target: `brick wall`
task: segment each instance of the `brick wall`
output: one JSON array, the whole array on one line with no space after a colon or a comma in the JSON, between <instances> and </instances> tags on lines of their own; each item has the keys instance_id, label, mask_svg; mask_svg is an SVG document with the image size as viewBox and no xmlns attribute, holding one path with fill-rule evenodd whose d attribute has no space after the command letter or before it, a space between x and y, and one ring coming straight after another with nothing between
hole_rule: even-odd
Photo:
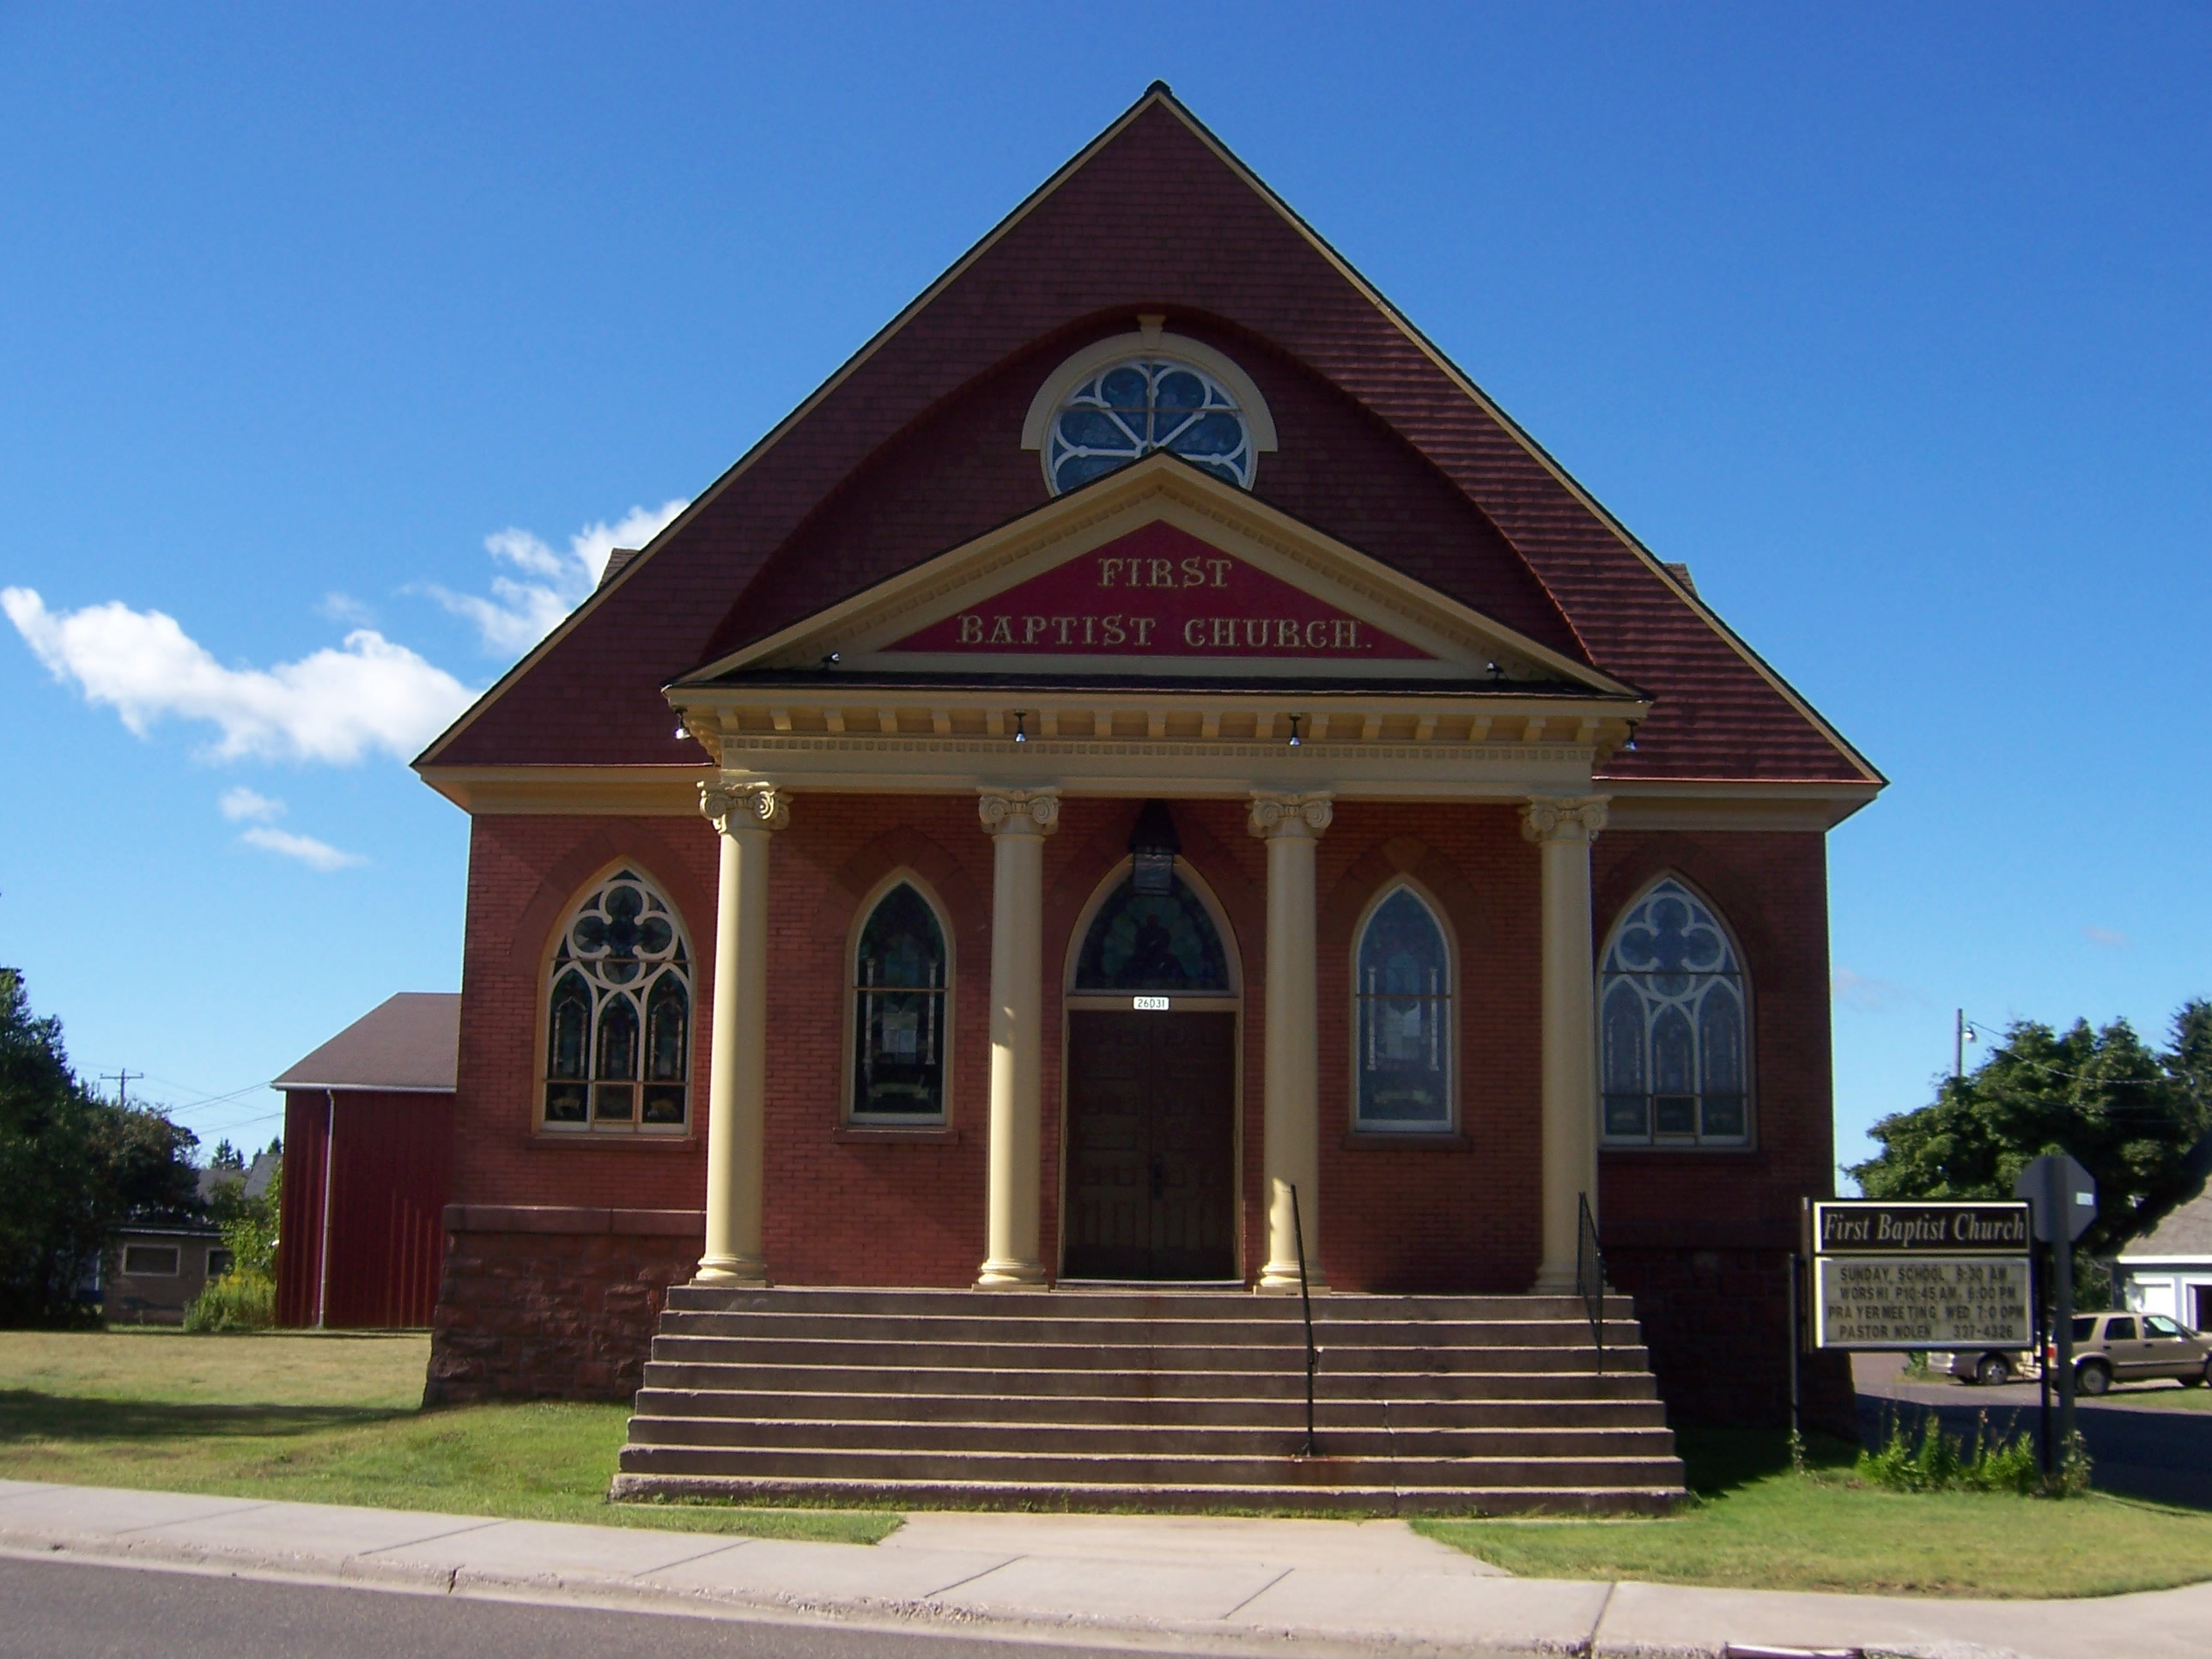
<instances>
[{"instance_id":1,"label":"brick wall","mask_svg":"<svg viewBox=\"0 0 2212 1659\"><path fill-rule=\"evenodd\" d=\"M991 848L969 797L799 797L773 845L764 1241L773 1277L786 1284L965 1285L984 1255ZM1537 1266L1540 1155L1540 867L1511 806L1341 803L1317 857L1322 1135L1318 1226L1323 1274L1342 1290L1522 1291ZM1750 1152L1604 1154L1600 1210L1618 1281L1643 1297L1655 1353L1686 1409L1740 1419L1745 1400L1778 1398L1782 1352L1775 1264L1794 1239L1799 1196L1829 1191L1830 1135L1824 854L1819 835L1615 833L1601 838L1593 863L1599 934L1661 870L1678 871L1720 906L1742 943L1753 987L1759 1144ZM705 1195L702 1142L533 1134L542 963L568 904L606 867L626 860L656 879L680 910L696 965L693 1115L703 1118L713 954L714 838L703 820L483 817L474 822L453 1195L457 1203L592 1213L698 1210ZM688 1273L698 1238L635 1237L592 1222L592 1231L456 1231L440 1309L433 1392L619 1393L641 1358L661 1286ZM1443 910L1456 946L1460 1133L1428 1141L1357 1138L1352 1132L1351 952L1365 908L1398 879L1409 880ZM848 943L862 903L898 870L913 872L945 910L953 957L949 1128L927 1136L843 1129ZM1266 855L1236 800L1176 804L1186 866L1219 899L1244 991L1238 1126L1243 1271L1265 1260L1262 1147ZM1057 987L1088 900L1122 859L1139 802L1072 799L1045 851L1044 963ZM1059 1260L1063 1014L1051 993L1044 1000L1041 1213L1047 1267ZM1737 1382L1709 1384L1721 1349Z\"/></svg>"}]
</instances>

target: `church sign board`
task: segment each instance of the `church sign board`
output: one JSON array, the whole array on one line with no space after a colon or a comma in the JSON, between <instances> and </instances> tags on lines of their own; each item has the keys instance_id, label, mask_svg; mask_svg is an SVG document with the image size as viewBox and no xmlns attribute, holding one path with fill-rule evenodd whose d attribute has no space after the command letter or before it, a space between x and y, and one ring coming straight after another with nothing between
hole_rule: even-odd
<instances>
[{"instance_id":1,"label":"church sign board","mask_svg":"<svg viewBox=\"0 0 2212 1659\"><path fill-rule=\"evenodd\" d=\"M2027 1348L2032 1341L2027 1206L2018 1203L1832 1201L1810 1206L1816 1347L1879 1351Z\"/></svg>"}]
</instances>

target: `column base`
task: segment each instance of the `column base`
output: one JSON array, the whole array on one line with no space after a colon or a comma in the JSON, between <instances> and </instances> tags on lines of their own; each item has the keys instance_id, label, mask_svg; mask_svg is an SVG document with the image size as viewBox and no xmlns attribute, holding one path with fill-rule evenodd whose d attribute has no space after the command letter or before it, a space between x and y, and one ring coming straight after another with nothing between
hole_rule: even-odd
<instances>
[{"instance_id":1,"label":"column base","mask_svg":"<svg viewBox=\"0 0 2212 1659\"><path fill-rule=\"evenodd\" d=\"M1272 1265L1263 1269L1253 1287L1253 1293L1259 1295L1297 1295L1301 1288L1297 1267L1294 1262L1285 1269ZM1329 1287L1325 1279L1310 1269L1307 1277L1307 1285L1311 1294L1324 1294Z\"/></svg>"},{"instance_id":2,"label":"column base","mask_svg":"<svg viewBox=\"0 0 2212 1659\"><path fill-rule=\"evenodd\" d=\"M1568 1296L1579 1294L1578 1269L1573 1263L1563 1267L1548 1264L1540 1267L1529 1293L1539 1295Z\"/></svg>"},{"instance_id":3,"label":"column base","mask_svg":"<svg viewBox=\"0 0 2212 1659\"><path fill-rule=\"evenodd\" d=\"M992 1260L982 1265L974 1287L980 1290L1010 1289L1033 1289L1043 1286L1045 1276L1042 1265L1038 1263Z\"/></svg>"},{"instance_id":4,"label":"column base","mask_svg":"<svg viewBox=\"0 0 2212 1659\"><path fill-rule=\"evenodd\" d=\"M747 1288L766 1288L769 1283L765 1261L762 1258L732 1256L702 1257L695 1273L692 1284L722 1287Z\"/></svg>"}]
</instances>

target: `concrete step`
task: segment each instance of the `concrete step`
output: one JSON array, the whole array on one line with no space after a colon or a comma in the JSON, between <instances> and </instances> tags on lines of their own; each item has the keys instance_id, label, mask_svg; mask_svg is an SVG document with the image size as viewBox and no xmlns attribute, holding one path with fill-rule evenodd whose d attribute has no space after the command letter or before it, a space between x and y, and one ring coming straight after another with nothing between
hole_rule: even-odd
<instances>
[{"instance_id":1,"label":"concrete step","mask_svg":"<svg viewBox=\"0 0 2212 1659\"><path fill-rule=\"evenodd\" d=\"M647 1361L643 1380L648 1387L702 1390L724 1389L807 1393L1074 1395L1104 1395L1125 1398L1304 1398L1304 1369L1263 1372L1236 1371L1058 1370L1008 1368L994 1370L887 1364L810 1365L659 1357ZM1318 1396L1334 1399L1455 1401L1488 1399L1656 1400L1656 1382L1647 1370L1614 1370L1611 1354L1603 1375L1589 1370L1425 1372L1368 1372L1339 1370L1329 1355L1316 1380Z\"/></svg>"},{"instance_id":2,"label":"concrete step","mask_svg":"<svg viewBox=\"0 0 2212 1659\"><path fill-rule=\"evenodd\" d=\"M1203 1398L1128 1395L878 1392L797 1392L714 1386L701 1388L663 1386L651 1371L633 1407L638 1417L783 1419L845 1423L916 1421L920 1422L1120 1424L1133 1426L1304 1426L1304 1395L1295 1390L1266 1398L1249 1395ZM1468 1401L1342 1399L1323 1391L1316 1401L1322 1420L1344 1428L1382 1429L1547 1427L1665 1428L1663 1407L1656 1399L1479 1399Z\"/></svg>"},{"instance_id":3,"label":"concrete step","mask_svg":"<svg viewBox=\"0 0 2212 1659\"><path fill-rule=\"evenodd\" d=\"M1036 1485L979 1480L817 1479L761 1479L743 1483L744 1496L764 1503L817 1503L851 1507L1006 1509L1066 1512L1219 1513L1289 1511L1334 1516L1666 1514L1679 1507L1684 1498L1678 1481L1659 1481L1645 1487L1603 1487L1354 1485L1285 1490L1273 1486L1239 1486L1229 1484L1131 1486L1114 1483L1060 1482ZM625 1472L616 1476L611 1495L618 1499L729 1498L733 1484L720 1477Z\"/></svg>"},{"instance_id":4,"label":"concrete step","mask_svg":"<svg viewBox=\"0 0 2212 1659\"><path fill-rule=\"evenodd\" d=\"M663 1327L670 1334L792 1340L830 1339L883 1343L1012 1342L1119 1346L1212 1346L1298 1350L1305 1344L1302 1323L1273 1319L1232 1318L994 1316L985 1311L897 1314L758 1310L672 1311ZM1579 1316L1571 1319L1340 1319L1315 1324L1316 1345L1327 1348L1361 1347L1589 1345L1590 1325ZM1607 1347L1633 1345L1641 1334L1632 1319L1608 1320L1603 1333Z\"/></svg>"},{"instance_id":5,"label":"concrete step","mask_svg":"<svg viewBox=\"0 0 2212 1659\"><path fill-rule=\"evenodd\" d=\"M1311 1487L1468 1485L1531 1487L1550 1485L1581 1489L1680 1485L1682 1466L1672 1456L1636 1455L1401 1458L1334 1455L1324 1439L1320 1457L1297 1458L1291 1445L1272 1455L1154 1453L1121 1455L968 1449L945 1451L812 1447L750 1448L630 1443L620 1454L623 1472L718 1476L743 1481L783 1479L985 1480L1031 1485L1230 1486L1293 1492Z\"/></svg>"},{"instance_id":6,"label":"concrete step","mask_svg":"<svg viewBox=\"0 0 2212 1659\"><path fill-rule=\"evenodd\" d=\"M629 1421L629 1444L757 1451L865 1449L872 1452L969 1452L1123 1458L1168 1455L1227 1458L1294 1457L1303 1443L1303 1424L1195 1425L921 1420L824 1421L821 1419L658 1415L641 1413ZM1316 1437L1331 1455L1409 1462L1474 1458L1576 1458L1672 1456L1672 1436L1666 1428L1625 1425L1450 1428L1352 1427L1317 1418Z\"/></svg>"},{"instance_id":7,"label":"concrete step","mask_svg":"<svg viewBox=\"0 0 2212 1659\"><path fill-rule=\"evenodd\" d=\"M687 1325L665 1330L654 1339L652 1358L732 1364L956 1369L995 1372L1018 1369L1111 1371L1138 1364L1153 1372L1304 1372L1304 1348L1297 1346L1194 1343L1117 1344L1007 1340L879 1342L842 1337L799 1338L697 1334ZM1502 1370L1595 1372L1599 1355L1594 1347L1564 1341L1460 1347L1321 1345L1323 1370L1420 1374ZM1626 1371L1648 1366L1642 1346L1626 1343L1605 1350L1606 1361Z\"/></svg>"},{"instance_id":8,"label":"concrete step","mask_svg":"<svg viewBox=\"0 0 2212 1659\"><path fill-rule=\"evenodd\" d=\"M1297 1296L1257 1296L1240 1288L1215 1291L1066 1288L1024 1291L857 1287L778 1287L750 1289L678 1285L669 1287L666 1305L671 1312L760 1311L910 1315L976 1313L993 1317L1156 1317L1246 1318L1297 1324L1304 1320ZM1340 1320L1377 1319L1429 1322L1492 1318L1587 1322L1585 1304L1578 1296L1399 1295L1332 1292L1314 1296L1310 1307L1316 1327ZM1633 1319L1632 1298L1616 1293L1603 1299L1607 1321Z\"/></svg>"}]
</instances>

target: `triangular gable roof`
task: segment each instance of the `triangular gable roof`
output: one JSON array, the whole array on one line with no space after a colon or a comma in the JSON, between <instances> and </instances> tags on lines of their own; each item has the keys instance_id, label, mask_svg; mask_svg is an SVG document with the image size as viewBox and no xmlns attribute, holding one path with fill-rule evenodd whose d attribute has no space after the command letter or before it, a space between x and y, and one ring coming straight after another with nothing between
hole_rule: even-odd
<instances>
[{"instance_id":1,"label":"triangular gable roof","mask_svg":"<svg viewBox=\"0 0 2212 1659\"><path fill-rule=\"evenodd\" d=\"M844 671L878 674L1008 672L1255 676L1464 682L1493 677L1627 698L1633 690L1287 516L1234 486L1163 452L1110 474L1018 520L836 602L684 678L693 684L750 672L813 669L835 657Z\"/></svg>"},{"instance_id":2,"label":"triangular gable roof","mask_svg":"<svg viewBox=\"0 0 2212 1659\"><path fill-rule=\"evenodd\" d=\"M1219 319L1279 349L1352 397L1419 452L1498 529L1564 616L1579 655L1655 698L1637 750L1613 757L1605 772L1613 777L1817 781L1879 786L1880 775L1428 341L1158 83L908 307L432 744L417 765L698 763L697 746L672 737L658 687L696 666L750 585L839 483L932 407L1040 340L1096 316L1124 319L1139 308ZM817 592L855 592L935 548L890 548L887 568L809 571ZM1466 571L1448 557L1406 574L1474 605Z\"/></svg>"}]
</instances>

